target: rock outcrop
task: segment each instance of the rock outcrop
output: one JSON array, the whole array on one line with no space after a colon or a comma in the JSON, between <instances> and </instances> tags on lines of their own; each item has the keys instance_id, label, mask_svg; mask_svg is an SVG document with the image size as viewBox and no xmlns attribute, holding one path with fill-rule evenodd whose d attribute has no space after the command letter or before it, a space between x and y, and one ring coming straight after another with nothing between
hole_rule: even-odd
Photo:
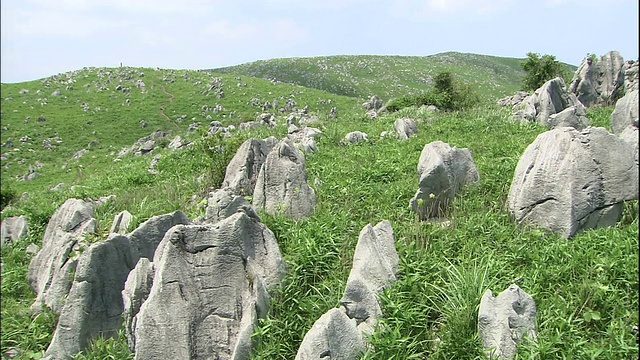
<instances>
[{"instance_id":1,"label":"rock outcrop","mask_svg":"<svg viewBox=\"0 0 640 360\"><path fill-rule=\"evenodd\" d=\"M307 175L304 154L297 149L289 140L283 140L268 154L258 176L253 197L253 206L258 210L273 214L280 213L295 220L312 215L316 200L314 190L306 183Z\"/></svg>"},{"instance_id":2,"label":"rock outcrop","mask_svg":"<svg viewBox=\"0 0 640 360\"><path fill-rule=\"evenodd\" d=\"M565 127L548 131L539 135L533 143L528 146L517 165L508 197L507 206L518 223L524 222L533 223L567 238L571 237L582 229L614 225L618 221L621 214L623 201L638 198L638 168L635 163L632 147L617 136L609 133L603 128L589 127L581 131Z\"/></svg>"},{"instance_id":3,"label":"rock outcrop","mask_svg":"<svg viewBox=\"0 0 640 360\"><path fill-rule=\"evenodd\" d=\"M125 210L115 215L109 232L111 233L124 234L128 232L129 227L132 220L132 214Z\"/></svg>"},{"instance_id":4,"label":"rock outcrop","mask_svg":"<svg viewBox=\"0 0 640 360\"><path fill-rule=\"evenodd\" d=\"M535 324L537 311L535 302L532 297L514 284L494 298L492 290L487 290L482 297L478 313L478 330L479 336L488 354L489 358L505 360L513 359L517 352L517 344L527 338L533 340L537 337Z\"/></svg>"},{"instance_id":5,"label":"rock outcrop","mask_svg":"<svg viewBox=\"0 0 640 360\"><path fill-rule=\"evenodd\" d=\"M269 153L279 141L274 137L270 137L262 140L258 139L248 139L239 147L235 155L227 166L224 180L222 186L230 188L236 193L240 195L252 195L256 184L259 172Z\"/></svg>"},{"instance_id":6,"label":"rock outcrop","mask_svg":"<svg viewBox=\"0 0 640 360\"><path fill-rule=\"evenodd\" d=\"M639 98L640 94L638 90L631 91L616 102L615 108L611 116L610 121L612 132L616 134L621 134L628 126L632 126L638 128L639 124Z\"/></svg>"},{"instance_id":7,"label":"rock outcrop","mask_svg":"<svg viewBox=\"0 0 640 360\"><path fill-rule=\"evenodd\" d=\"M441 141L436 141L425 145L421 153L417 168L419 181L418 190L410 202L411 209L418 214L421 220L434 217L438 217L446 213L454 197L461 187L479 180L479 174L469 149L453 147Z\"/></svg>"},{"instance_id":8,"label":"rock outcrop","mask_svg":"<svg viewBox=\"0 0 640 360\"><path fill-rule=\"evenodd\" d=\"M377 95L373 95L369 100L362 104L363 109L369 111L371 110L376 111L383 107L383 102Z\"/></svg>"},{"instance_id":9,"label":"rock outcrop","mask_svg":"<svg viewBox=\"0 0 640 360\"><path fill-rule=\"evenodd\" d=\"M399 140L403 140L407 139L418 132L417 124L415 120L410 118L400 118L395 120L394 125L394 129L397 134Z\"/></svg>"},{"instance_id":10,"label":"rock outcrop","mask_svg":"<svg viewBox=\"0 0 640 360\"><path fill-rule=\"evenodd\" d=\"M639 76L639 62L631 60L625 62L624 69L624 85L625 95L631 91L635 90L639 90L639 85L640 81Z\"/></svg>"},{"instance_id":11,"label":"rock outcrop","mask_svg":"<svg viewBox=\"0 0 640 360\"><path fill-rule=\"evenodd\" d=\"M569 87L569 91L577 96L578 100L586 107L601 105L611 105L615 101L614 96L620 87L624 87L624 68L625 64L621 55L616 51L610 51L598 60L593 56L586 56L576 71Z\"/></svg>"},{"instance_id":12,"label":"rock outcrop","mask_svg":"<svg viewBox=\"0 0 640 360\"><path fill-rule=\"evenodd\" d=\"M573 93L567 92L566 86L562 78L558 77L548 81L539 88L531 95L524 99L521 104L514 108L515 112L512 116L513 119L522 121L537 122L548 127L553 125L549 120L551 115L559 113L572 106L576 108L576 113L581 114L585 113L584 107Z\"/></svg>"},{"instance_id":13,"label":"rock outcrop","mask_svg":"<svg viewBox=\"0 0 640 360\"><path fill-rule=\"evenodd\" d=\"M559 127L572 127L578 130L581 130L589 126L589 120L586 115L584 107L580 106L571 106L567 108L556 114L550 115L548 121L547 125L549 129L553 129Z\"/></svg>"},{"instance_id":14,"label":"rock outcrop","mask_svg":"<svg viewBox=\"0 0 640 360\"><path fill-rule=\"evenodd\" d=\"M353 131L355 132L350 132L341 140L341 144L355 144L362 141L368 141L368 136L366 133L359 131Z\"/></svg>"},{"instance_id":15,"label":"rock outcrop","mask_svg":"<svg viewBox=\"0 0 640 360\"><path fill-rule=\"evenodd\" d=\"M4 246L4 245L25 237L28 235L28 222L25 216L20 216L12 217L8 217L2 220L2 222L0 225L0 246Z\"/></svg>"}]
</instances>

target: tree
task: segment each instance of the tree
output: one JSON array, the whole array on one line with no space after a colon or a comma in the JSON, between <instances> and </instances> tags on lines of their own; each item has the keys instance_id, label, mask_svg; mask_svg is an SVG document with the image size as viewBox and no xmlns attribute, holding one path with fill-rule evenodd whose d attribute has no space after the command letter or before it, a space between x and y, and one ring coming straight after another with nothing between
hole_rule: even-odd
<instances>
[{"instance_id":1,"label":"tree","mask_svg":"<svg viewBox=\"0 0 640 360\"><path fill-rule=\"evenodd\" d=\"M527 91L536 89L543 85L547 81L559 76L564 77L564 71L560 62L556 60L555 56L546 54L541 56L537 53L530 52L526 54L528 57L522 65L523 68L526 73L523 82L523 90Z\"/></svg>"}]
</instances>

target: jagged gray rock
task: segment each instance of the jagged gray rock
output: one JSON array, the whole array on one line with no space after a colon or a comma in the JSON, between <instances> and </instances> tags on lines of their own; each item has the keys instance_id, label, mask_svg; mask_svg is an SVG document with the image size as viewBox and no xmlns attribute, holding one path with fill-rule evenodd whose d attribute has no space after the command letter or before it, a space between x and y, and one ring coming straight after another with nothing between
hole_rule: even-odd
<instances>
[{"instance_id":1,"label":"jagged gray rock","mask_svg":"<svg viewBox=\"0 0 640 360\"><path fill-rule=\"evenodd\" d=\"M498 100L497 103L500 106L509 106L513 108L514 107L518 105L528 96L529 96L529 93L525 91L517 91L514 95L508 96L505 97Z\"/></svg>"},{"instance_id":2,"label":"jagged gray rock","mask_svg":"<svg viewBox=\"0 0 640 360\"><path fill-rule=\"evenodd\" d=\"M132 232L128 236L131 241L132 245L139 256L144 258L153 259L159 244L169 229L177 225L190 224L190 220L182 211L175 211L171 213L155 216L147 220Z\"/></svg>"},{"instance_id":3,"label":"jagged gray rock","mask_svg":"<svg viewBox=\"0 0 640 360\"><path fill-rule=\"evenodd\" d=\"M529 145L520 159L515 171L507 202L509 210L518 223L524 222L533 223L567 238L571 237L582 229L614 225L620 218L623 200L638 199L638 168L635 163L632 147L617 136L609 133L603 128L589 127L581 131L566 127L548 131L539 135L533 143Z\"/></svg>"},{"instance_id":4,"label":"jagged gray rock","mask_svg":"<svg viewBox=\"0 0 640 360\"><path fill-rule=\"evenodd\" d=\"M615 108L611 116L610 121L612 132L616 134L621 134L627 126L633 126L637 128L639 125L639 98L640 94L638 90L632 90L616 102Z\"/></svg>"},{"instance_id":5,"label":"jagged gray rock","mask_svg":"<svg viewBox=\"0 0 640 360\"><path fill-rule=\"evenodd\" d=\"M70 289L79 256L81 249L89 247L83 235L96 232L97 222L93 217L94 209L93 202L70 198L56 210L50 219L43 238L42 248L30 263L27 277L30 285L36 294L36 298L31 307L32 311L38 312L44 304L52 309L54 313L59 314Z\"/></svg>"},{"instance_id":6,"label":"jagged gray rock","mask_svg":"<svg viewBox=\"0 0 640 360\"><path fill-rule=\"evenodd\" d=\"M322 134L322 131L318 129L313 127L303 126L299 128L293 124L290 124L288 131L287 138L292 141L294 145L304 153L310 153L314 152L318 150L315 140L316 137Z\"/></svg>"},{"instance_id":7,"label":"jagged gray rock","mask_svg":"<svg viewBox=\"0 0 640 360\"><path fill-rule=\"evenodd\" d=\"M572 127L578 130L581 130L589 126L589 121L586 115L584 107L580 106L571 106L558 113L549 116L548 124L547 125L549 129L553 129L557 127Z\"/></svg>"},{"instance_id":8,"label":"jagged gray rock","mask_svg":"<svg viewBox=\"0 0 640 360\"><path fill-rule=\"evenodd\" d=\"M614 95L618 89L624 85L624 68L625 64L621 55L616 51L610 51L604 55L598 60L589 55L584 58L581 64L576 71L569 87L569 91L577 96L578 99L584 106L589 107L599 105L612 105L614 100Z\"/></svg>"},{"instance_id":9,"label":"jagged gray rock","mask_svg":"<svg viewBox=\"0 0 640 360\"><path fill-rule=\"evenodd\" d=\"M546 82L531 95L524 99L521 104L514 107L515 112L510 118L524 122L528 121L530 122L534 121L546 126L550 127L549 118L551 115L556 114L574 105L578 113L585 113L584 107L573 93L568 92L563 79L560 76Z\"/></svg>"},{"instance_id":10,"label":"jagged gray rock","mask_svg":"<svg viewBox=\"0 0 640 360\"><path fill-rule=\"evenodd\" d=\"M348 317L356 320L359 330L364 333L372 333L377 319L383 315L376 295L396 280L396 276L399 260L395 246L395 239L392 227L389 221L382 221L374 227L368 224L360 232L353 259L353 264L341 302L345 309Z\"/></svg>"},{"instance_id":11,"label":"jagged gray rock","mask_svg":"<svg viewBox=\"0 0 640 360\"><path fill-rule=\"evenodd\" d=\"M341 144L346 144L348 143L353 144L357 143L361 141L368 141L368 136L366 133L359 131L353 131L355 132L350 132L341 140Z\"/></svg>"},{"instance_id":12,"label":"jagged gray rock","mask_svg":"<svg viewBox=\"0 0 640 360\"><path fill-rule=\"evenodd\" d=\"M252 209L250 203L242 196L234 194L232 189L228 188L221 188L223 189L218 189L211 193L207 201L207 207L205 213L204 221L208 223L214 223L230 216L239 211L248 211L251 217L255 217L257 221L261 221L257 214L251 212Z\"/></svg>"},{"instance_id":13,"label":"jagged gray rock","mask_svg":"<svg viewBox=\"0 0 640 360\"><path fill-rule=\"evenodd\" d=\"M403 140L407 139L418 132L417 124L415 120L410 118L400 118L395 120L394 125L394 129L398 136L398 139Z\"/></svg>"},{"instance_id":14,"label":"jagged gray rock","mask_svg":"<svg viewBox=\"0 0 640 360\"><path fill-rule=\"evenodd\" d=\"M274 137L270 137L262 140L258 139L248 139L241 145L227 167L224 180L221 187L229 187L236 193L242 195L252 195L255 187L258 175L262 166L266 159L267 155L279 141Z\"/></svg>"},{"instance_id":15,"label":"jagged gray rock","mask_svg":"<svg viewBox=\"0 0 640 360\"><path fill-rule=\"evenodd\" d=\"M4 219L0 225L0 246L3 246L19 239L26 237L28 234L28 222L26 216L20 215L22 216L8 217Z\"/></svg>"},{"instance_id":16,"label":"jagged gray rock","mask_svg":"<svg viewBox=\"0 0 640 360\"><path fill-rule=\"evenodd\" d=\"M291 142L285 139L278 143L268 155L259 173L254 192L253 205L256 209L271 214L281 213L290 218L297 219L309 216L313 213L316 199L314 190L307 183L307 175L304 154L295 148Z\"/></svg>"},{"instance_id":17,"label":"jagged gray rock","mask_svg":"<svg viewBox=\"0 0 640 360\"><path fill-rule=\"evenodd\" d=\"M639 130L637 126L630 125L619 135L621 139L629 144L634 150L636 167L639 165Z\"/></svg>"},{"instance_id":18,"label":"jagged gray rock","mask_svg":"<svg viewBox=\"0 0 640 360\"><path fill-rule=\"evenodd\" d=\"M470 152L468 148L459 149L441 141L437 141L426 144L421 153L417 168L419 177L418 190L410 202L411 209L418 214L421 220L434 217L438 217L447 211L452 200L461 187L479 180L479 174Z\"/></svg>"},{"instance_id":19,"label":"jagged gray rock","mask_svg":"<svg viewBox=\"0 0 640 360\"><path fill-rule=\"evenodd\" d=\"M147 300L142 304L135 320L134 338L131 343L135 344L135 359L154 359L161 358L184 359L215 358L220 359L247 359L249 355L253 326L258 316L265 316L269 298L266 290L280 281L284 272L284 264L273 233L265 226L243 212L239 212L214 224L200 225L176 226L165 236L154 259L155 276Z\"/></svg>"},{"instance_id":20,"label":"jagged gray rock","mask_svg":"<svg viewBox=\"0 0 640 360\"><path fill-rule=\"evenodd\" d=\"M626 94L633 90L639 90L639 85L640 81L639 76L639 65L638 61L630 60L625 63L624 68L624 84L625 94Z\"/></svg>"},{"instance_id":21,"label":"jagged gray rock","mask_svg":"<svg viewBox=\"0 0 640 360\"><path fill-rule=\"evenodd\" d=\"M152 261L146 258L140 258L134 269L129 274L126 280L124 288L122 292L124 325L129 347L132 351L135 349L135 340L136 316L139 312L140 308L149 295L153 282L155 270Z\"/></svg>"},{"instance_id":22,"label":"jagged gray rock","mask_svg":"<svg viewBox=\"0 0 640 360\"><path fill-rule=\"evenodd\" d=\"M113 222L109 232L111 233L124 234L128 232L128 229L132 220L132 214L125 210L124 210L114 216Z\"/></svg>"},{"instance_id":23,"label":"jagged gray rock","mask_svg":"<svg viewBox=\"0 0 640 360\"><path fill-rule=\"evenodd\" d=\"M373 95L369 100L362 104L362 107L366 110L370 111L371 110L377 111L378 110L383 107L383 102L377 95Z\"/></svg>"},{"instance_id":24,"label":"jagged gray rock","mask_svg":"<svg viewBox=\"0 0 640 360\"><path fill-rule=\"evenodd\" d=\"M357 328L355 319L350 319L341 309L333 308L319 318L313 325L304 337L297 354L294 360L314 360L327 359L356 360L365 350L365 345L361 335Z\"/></svg>"},{"instance_id":25,"label":"jagged gray rock","mask_svg":"<svg viewBox=\"0 0 640 360\"><path fill-rule=\"evenodd\" d=\"M532 297L514 284L494 298L492 290L486 290L481 299L478 314L478 330L479 336L490 358L506 360L513 359L517 352L517 344L525 338L535 340L537 336L535 323L537 311L535 302Z\"/></svg>"}]
</instances>

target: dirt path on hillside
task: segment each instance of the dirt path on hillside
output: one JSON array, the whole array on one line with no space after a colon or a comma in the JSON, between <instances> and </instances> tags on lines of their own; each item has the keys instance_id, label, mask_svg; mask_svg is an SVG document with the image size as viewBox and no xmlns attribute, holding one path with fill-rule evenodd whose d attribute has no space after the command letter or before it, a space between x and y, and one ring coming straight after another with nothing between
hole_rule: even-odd
<instances>
[{"instance_id":1,"label":"dirt path on hillside","mask_svg":"<svg viewBox=\"0 0 640 360\"><path fill-rule=\"evenodd\" d=\"M164 108L165 107L161 106L159 111L162 116L173 123L179 128L179 125L173 120L167 116L164 112ZM174 95L166 91L166 89L164 85L162 85L162 92L168 95L169 95L168 103L171 104L173 100L174 96Z\"/></svg>"}]
</instances>

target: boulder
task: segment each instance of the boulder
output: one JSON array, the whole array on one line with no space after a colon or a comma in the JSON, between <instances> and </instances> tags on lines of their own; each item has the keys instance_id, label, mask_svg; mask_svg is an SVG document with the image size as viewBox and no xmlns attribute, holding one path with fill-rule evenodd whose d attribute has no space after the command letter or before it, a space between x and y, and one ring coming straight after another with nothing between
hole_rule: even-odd
<instances>
[{"instance_id":1,"label":"boulder","mask_svg":"<svg viewBox=\"0 0 640 360\"><path fill-rule=\"evenodd\" d=\"M353 144L357 143L361 141L368 141L368 136L366 133L359 131L355 131L347 134L345 136L341 142L341 144L346 144L348 143Z\"/></svg>"},{"instance_id":2,"label":"boulder","mask_svg":"<svg viewBox=\"0 0 640 360\"><path fill-rule=\"evenodd\" d=\"M509 106L513 108L514 107L518 105L528 96L529 96L529 93L524 91L518 91L513 95L502 98L497 101L498 106Z\"/></svg>"},{"instance_id":3,"label":"boulder","mask_svg":"<svg viewBox=\"0 0 640 360\"><path fill-rule=\"evenodd\" d=\"M628 143L634 149L635 161L637 167L639 164L639 131L638 127L632 125L628 125L625 129L619 136L624 141Z\"/></svg>"},{"instance_id":4,"label":"boulder","mask_svg":"<svg viewBox=\"0 0 640 360\"><path fill-rule=\"evenodd\" d=\"M478 333L490 359L513 359L517 352L517 344L525 338L536 340L536 304L532 297L514 284L494 298L492 290L488 290L482 295L478 313Z\"/></svg>"},{"instance_id":5,"label":"boulder","mask_svg":"<svg viewBox=\"0 0 640 360\"><path fill-rule=\"evenodd\" d=\"M12 217L8 217L2 220L0 227L0 246L4 246L4 245L22 238L25 238L28 234L28 224L27 220L25 216L21 215L21 216Z\"/></svg>"},{"instance_id":6,"label":"boulder","mask_svg":"<svg viewBox=\"0 0 640 360\"><path fill-rule=\"evenodd\" d=\"M262 140L258 139L248 139L239 147L235 155L227 166L224 180L221 187L228 187L238 194L243 195L252 195L254 190L259 172L269 153L279 141L274 137L270 137Z\"/></svg>"},{"instance_id":7,"label":"boulder","mask_svg":"<svg viewBox=\"0 0 640 360\"><path fill-rule=\"evenodd\" d=\"M567 238L571 237L582 229L614 225L620 218L623 200L638 199L638 168L635 163L632 147L617 136L609 133L603 128L589 127L581 131L567 127L563 127L542 133L528 146L517 165L507 200L508 209L518 223L532 223Z\"/></svg>"},{"instance_id":8,"label":"boulder","mask_svg":"<svg viewBox=\"0 0 640 360\"><path fill-rule=\"evenodd\" d=\"M317 146L314 138L322 134L322 131L318 129L313 127L303 126L299 128L293 124L290 124L288 131L287 138L292 141L294 145L304 153L311 153L317 151Z\"/></svg>"},{"instance_id":9,"label":"boulder","mask_svg":"<svg viewBox=\"0 0 640 360\"><path fill-rule=\"evenodd\" d=\"M580 106L571 106L567 108L556 114L550 115L547 125L549 129L553 129L557 127L572 127L578 130L581 130L585 128L589 125L589 121L586 115L584 107Z\"/></svg>"},{"instance_id":10,"label":"boulder","mask_svg":"<svg viewBox=\"0 0 640 360\"><path fill-rule=\"evenodd\" d=\"M438 217L447 211L452 200L461 187L479 180L479 174L470 152L468 148L459 149L441 141L436 141L426 145L422 150L417 167L419 182L417 191L410 203L412 210L418 214L421 220L434 217Z\"/></svg>"},{"instance_id":11,"label":"boulder","mask_svg":"<svg viewBox=\"0 0 640 360\"><path fill-rule=\"evenodd\" d=\"M328 359L355 360L359 358L365 350L365 345L361 335L356 326L356 321L348 317L343 310L337 308L333 308L319 318L313 325L304 337L294 360L309 360Z\"/></svg>"},{"instance_id":12,"label":"boulder","mask_svg":"<svg viewBox=\"0 0 640 360\"><path fill-rule=\"evenodd\" d=\"M132 220L132 215L127 211L125 210L115 215L109 233L124 234L128 232L129 227Z\"/></svg>"},{"instance_id":13,"label":"boulder","mask_svg":"<svg viewBox=\"0 0 640 360\"><path fill-rule=\"evenodd\" d=\"M228 188L221 188L223 189L218 189L211 193L207 201L207 205L205 213L204 221L208 223L215 223L234 214L239 211L245 211L252 217L259 221L261 221L257 214L253 210L249 202L242 196L234 194L232 189Z\"/></svg>"},{"instance_id":14,"label":"boulder","mask_svg":"<svg viewBox=\"0 0 640 360\"><path fill-rule=\"evenodd\" d=\"M629 92L634 90L638 90L640 81L639 78L638 65L638 61L629 60L625 63L624 70L624 86L625 94L629 93Z\"/></svg>"},{"instance_id":15,"label":"boulder","mask_svg":"<svg viewBox=\"0 0 640 360\"><path fill-rule=\"evenodd\" d=\"M399 260L395 246L394 232L389 221L382 221L374 227L368 224L361 230L353 259L353 263L344 293L340 302L345 309L348 317L355 320L359 330L364 333L372 333L377 319L383 315L376 295L396 280L396 276Z\"/></svg>"},{"instance_id":16,"label":"boulder","mask_svg":"<svg viewBox=\"0 0 640 360\"><path fill-rule=\"evenodd\" d=\"M50 219L43 238L42 248L30 262L27 277L30 285L36 294L36 299L30 308L37 313L44 304L52 309L54 313L59 315L70 289L79 256L81 250L88 247L88 243L84 240L84 235L96 232L97 223L93 217L94 207L93 202L71 198L61 205L54 213Z\"/></svg>"},{"instance_id":17,"label":"boulder","mask_svg":"<svg viewBox=\"0 0 640 360\"><path fill-rule=\"evenodd\" d=\"M132 232L128 236L138 256L150 259L153 259L160 242L169 229L177 225L190 224L189 218L182 211L175 211L171 213L155 216L147 220Z\"/></svg>"},{"instance_id":18,"label":"boulder","mask_svg":"<svg viewBox=\"0 0 640 360\"><path fill-rule=\"evenodd\" d=\"M272 214L281 213L290 218L297 219L309 216L313 213L316 200L315 192L307 183L307 175L304 154L298 150L289 140L280 141L267 156L258 176L253 197L253 206L258 210Z\"/></svg>"},{"instance_id":19,"label":"boulder","mask_svg":"<svg viewBox=\"0 0 640 360\"><path fill-rule=\"evenodd\" d=\"M559 113L572 106L575 106L577 113L584 113L584 107L573 93L567 92L566 86L562 78L558 77L548 81L539 88L531 95L524 99L521 104L514 108L515 111L511 118L525 122L528 121L534 121L549 127L550 123L549 119L551 115Z\"/></svg>"},{"instance_id":20,"label":"boulder","mask_svg":"<svg viewBox=\"0 0 640 360\"><path fill-rule=\"evenodd\" d=\"M135 317L133 336L129 343L135 344L135 359L196 359L205 358L228 359L245 359L249 357L253 327L257 317L266 315L268 303L267 290L279 282L284 274L284 264L273 233L264 225L243 213L239 212L212 225L183 225L174 227L164 238L153 261L154 270L153 283L146 299Z\"/></svg>"},{"instance_id":21,"label":"boulder","mask_svg":"<svg viewBox=\"0 0 640 360\"><path fill-rule=\"evenodd\" d=\"M609 105L613 104L615 92L624 85L624 61L621 55L616 51L611 51L601 57L599 61L590 55L586 56L576 71L569 87L569 91L577 96L577 98L584 106L588 107L600 105Z\"/></svg>"},{"instance_id":22,"label":"boulder","mask_svg":"<svg viewBox=\"0 0 640 360\"><path fill-rule=\"evenodd\" d=\"M612 132L616 134L621 134L626 127L631 125L637 128L639 125L639 98L640 94L638 90L632 90L616 102L615 108L611 116L610 121Z\"/></svg>"},{"instance_id":23,"label":"boulder","mask_svg":"<svg viewBox=\"0 0 640 360\"><path fill-rule=\"evenodd\" d=\"M383 106L383 102L377 95L373 95L369 100L362 104L362 107L366 110L372 110L376 111L382 107Z\"/></svg>"},{"instance_id":24,"label":"boulder","mask_svg":"<svg viewBox=\"0 0 640 360\"><path fill-rule=\"evenodd\" d=\"M400 118L395 120L394 125L394 130L398 135L398 139L403 140L407 139L414 134L418 132L417 124L415 120L410 118Z\"/></svg>"}]
</instances>

